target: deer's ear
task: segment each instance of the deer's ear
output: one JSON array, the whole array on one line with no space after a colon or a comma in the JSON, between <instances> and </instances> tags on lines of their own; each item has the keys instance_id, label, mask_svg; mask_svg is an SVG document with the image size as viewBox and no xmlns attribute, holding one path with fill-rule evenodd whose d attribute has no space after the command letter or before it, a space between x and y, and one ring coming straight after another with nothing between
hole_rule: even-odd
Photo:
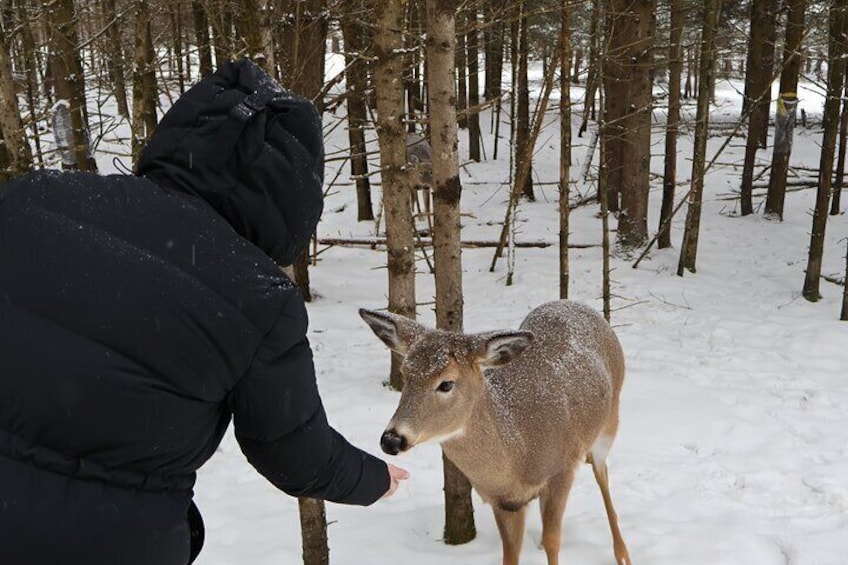
<instances>
[{"instance_id":1,"label":"deer's ear","mask_svg":"<svg viewBox=\"0 0 848 565\"><path fill-rule=\"evenodd\" d=\"M359 314L370 327L377 337L391 349L400 354L405 355L413 341L428 330L425 327L408 318L391 313L360 309Z\"/></svg>"},{"instance_id":2,"label":"deer's ear","mask_svg":"<svg viewBox=\"0 0 848 565\"><path fill-rule=\"evenodd\" d=\"M532 343L535 335L529 331L505 331L482 334L479 339L480 343L476 353L478 361L483 367L498 367L508 364L524 352Z\"/></svg>"}]
</instances>

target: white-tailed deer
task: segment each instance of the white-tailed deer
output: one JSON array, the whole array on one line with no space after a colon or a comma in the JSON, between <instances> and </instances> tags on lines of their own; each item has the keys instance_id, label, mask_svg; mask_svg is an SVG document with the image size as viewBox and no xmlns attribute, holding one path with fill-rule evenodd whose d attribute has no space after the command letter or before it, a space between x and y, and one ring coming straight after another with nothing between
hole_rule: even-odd
<instances>
[{"instance_id":1,"label":"white-tailed deer","mask_svg":"<svg viewBox=\"0 0 848 565\"><path fill-rule=\"evenodd\" d=\"M492 505L502 541L504 565L517 565L522 542L527 503L539 496L543 524L542 543L549 565L557 565L561 539L561 521L578 463L590 462L604 502L612 534L615 557L619 565L631 565L610 496L606 460L618 427L619 396L625 374L622 347L608 323L589 307L568 300L544 304L528 314L519 331L501 331L466 335L428 329L407 318L385 313L360 310L360 314L385 344L405 357L402 367L404 386L398 407L380 441L384 452L394 455L429 440L439 440L447 457L464 473L484 500Z\"/></svg>"}]
</instances>

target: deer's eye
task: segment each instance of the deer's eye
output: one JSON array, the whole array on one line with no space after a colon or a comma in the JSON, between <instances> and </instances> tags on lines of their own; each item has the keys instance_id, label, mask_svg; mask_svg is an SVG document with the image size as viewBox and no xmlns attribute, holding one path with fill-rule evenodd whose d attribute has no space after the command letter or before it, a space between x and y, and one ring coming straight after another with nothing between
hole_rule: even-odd
<instances>
[{"instance_id":1,"label":"deer's eye","mask_svg":"<svg viewBox=\"0 0 848 565\"><path fill-rule=\"evenodd\" d=\"M444 381L439 384L437 388L438 391L441 392L446 393L451 391L454 385L454 381L451 381L447 380L449 381Z\"/></svg>"}]
</instances>

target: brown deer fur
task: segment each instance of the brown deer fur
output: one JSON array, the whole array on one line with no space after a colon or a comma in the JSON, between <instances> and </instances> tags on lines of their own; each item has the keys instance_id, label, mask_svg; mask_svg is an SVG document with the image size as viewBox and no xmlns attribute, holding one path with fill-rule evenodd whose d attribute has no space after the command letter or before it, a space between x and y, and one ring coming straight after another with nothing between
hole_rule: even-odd
<instances>
[{"instance_id":1,"label":"brown deer fur","mask_svg":"<svg viewBox=\"0 0 848 565\"><path fill-rule=\"evenodd\" d=\"M503 544L503 565L517 565L523 536L526 504L540 497L543 526L542 544L550 565L558 564L562 515L578 463L590 462L602 493L612 534L615 555L618 565L630 565L629 553L621 536L609 493L606 459L618 427L619 396L624 378L624 355L615 334L604 319L588 307L568 300L543 304L529 313L519 330L464 335L428 329L408 319L390 314L363 310L359 312L376 334L392 349L406 356L402 368L404 387L398 407L381 440L384 451L393 455L428 440L439 440L447 457L465 474L482 498L492 506Z\"/></svg>"}]
</instances>

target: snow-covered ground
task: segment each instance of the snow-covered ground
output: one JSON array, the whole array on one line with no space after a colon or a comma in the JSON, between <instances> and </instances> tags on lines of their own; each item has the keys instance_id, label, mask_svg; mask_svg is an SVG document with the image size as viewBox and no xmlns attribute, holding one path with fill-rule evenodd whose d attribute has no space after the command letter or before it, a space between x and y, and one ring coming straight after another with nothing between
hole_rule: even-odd
<instances>
[{"instance_id":1,"label":"snow-covered ground","mask_svg":"<svg viewBox=\"0 0 848 565\"><path fill-rule=\"evenodd\" d=\"M684 212L673 222L674 249L653 252L635 271L624 256L613 257L613 321L624 347L628 363L619 436L611 455L611 488L625 538L635 564L832 565L846 563L848 546L848 323L838 321L842 287L822 280L823 299L814 305L801 298L815 190L788 193L784 223L765 221L762 216L736 217L737 202L725 198L738 189L740 170L722 164L707 175L697 274L675 275ZM389 354L356 314L358 308L386 306L385 254L365 248L334 247L322 253L310 276L318 298L308 308L319 383L331 422L357 445L379 454L378 439L400 396L381 385L388 375ZM475 496L478 538L465 546L449 547L441 543L443 519L441 462L438 446L423 445L396 460L413 474L394 497L364 509L328 504L331 561L336 564L499 564L500 542L490 510ZM206 547L198 562L203 565L298 563L301 555L297 502L276 491L246 463L230 433L215 456L199 473L195 496L207 524ZM557 297L557 248L518 249L513 286L505 286L506 261L490 274L491 248L463 250L466 330L516 328L530 308ZM600 494L587 467L578 474L564 519L563 563L613 564L610 536ZM463 167L463 238L497 239L508 192L508 139L500 139L500 159ZM356 222L355 192L345 167L327 198L320 236L368 236L374 224ZM555 184L537 185L538 202L520 204L518 239L556 242L558 226ZM601 252L599 247L571 251L571 297L600 308ZM538 183L555 183L558 173L558 130L554 111L542 133L534 173ZM848 222L844 213L829 220L823 273L844 277ZM602 235L596 207L588 204L572 212L572 242L598 244ZM798 130L792 164L818 168L819 130ZM721 83L714 118L729 122L739 116L739 84ZM543 565L538 512L530 512L522 563ZM420 319L432 324L433 282L422 259L417 280ZM679 177L682 195L691 169L692 138L689 130L680 139ZM735 139L719 163L741 163L745 140ZM807 88L801 103L810 115L821 114L821 96ZM575 117L574 179L582 168L587 138L577 139ZM662 134L659 125L654 137L653 171L662 172ZM652 184L650 226L655 231L660 200L659 180ZM345 131L338 127L327 140L328 153L346 146ZM493 155L488 113L482 118L487 155ZM573 190L588 194L594 187L578 178ZM725 139L720 135L709 140L710 158ZM101 155L101 170L112 171L111 155ZM327 180L334 179L338 161L328 165ZM760 153L763 163L770 159L771 149ZM460 143L461 158L467 158L467 145Z\"/></svg>"}]
</instances>

